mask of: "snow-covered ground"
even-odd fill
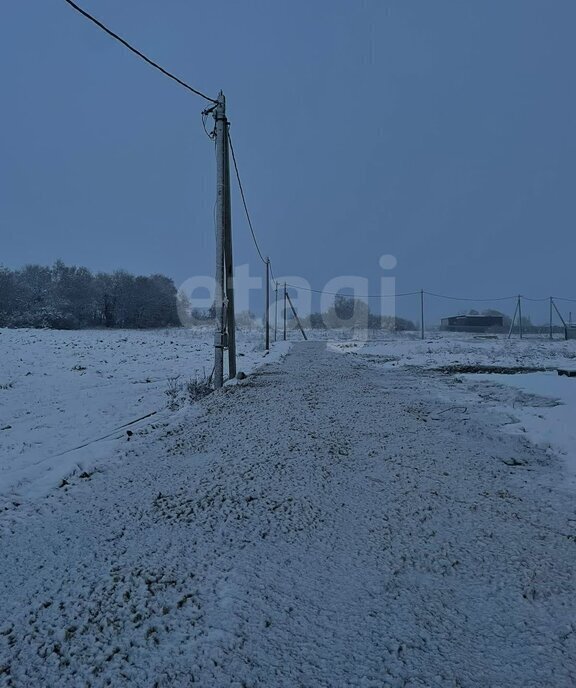
[[[298,343],[282,362],[265,365],[245,380],[180,409],[158,425],[137,427],[120,460],[84,480],[75,480],[45,497],[0,514],[3,565],[0,569],[0,686],[14,688],[31,686],[169,688],[211,687],[306,688],[568,688],[576,685],[576,582],[574,575],[576,520],[574,492],[565,485],[561,461],[530,443],[524,436],[501,432],[503,412],[483,401],[468,379],[432,368],[382,365],[379,358],[334,354],[319,342]]]
[[[526,435],[531,441],[553,453],[563,456],[569,469],[576,475],[576,378],[560,376],[554,371],[523,374],[493,374],[467,375],[463,376],[471,388],[477,390],[480,399],[505,413],[508,418],[506,426],[507,431]],[[494,386],[507,386],[519,391],[519,394],[511,395],[501,394]]]
[[[333,342],[329,347],[335,351],[355,354],[361,359],[386,368],[411,367],[418,371],[430,373],[426,378],[428,386],[435,387],[434,373],[451,376],[453,383],[464,382],[461,386],[451,385],[449,393],[439,387],[438,395],[445,401],[457,404],[473,403],[489,407],[500,412],[504,430],[524,435],[531,441],[549,451],[562,456],[571,472],[576,476],[576,378],[558,376],[557,369],[576,369],[576,341],[554,338],[551,342],[547,337],[507,338],[487,338],[464,334],[435,333],[422,340],[415,338],[412,334],[388,337],[379,341]],[[457,373],[477,367],[479,373]],[[514,374],[495,371],[507,369],[520,371]],[[492,369],[496,372],[481,372]]]
[[[522,339],[499,336],[495,338],[470,335],[462,333],[447,333],[438,332],[429,334],[422,340],[413,333],[384,336],[380,339],[335,341],[330,344],[332,350],[343,352],[353,352],[387,366],[412,366],[424,368],[438,368],[457,365],[495,366],[549,368],[566,365],[576,367],[576,340],[566,340],[556,338],[551,341],[545,337],[529,337]]]
[[[0,329],[0,505],[44,494],[72,474],[81,475],[120,457],[129,431],[162,422],[172,414],[167,407],[176,394],[176,407],[184,401],[186,381],[209,376],[213,364],[212,331],[177,329],[157,331],[69,331]],[[362,360],[386,367],[413,367],[426,370],[467,366],[529,367],[534,369],[576,366],[576,341],[537,339],[481,339],[468,335],[432,333],[422,341],[413,334],[393,335],[374,341],[355,341],[342,332],[328,346],[336,352],[357,354]],[[562,400],[562,405],[521,407],[513,398],[491,400],[504,411],[512,403],[517,422],[509,427],[528,434],[530,438],[576,461],[575,434],[570,418],[576,417],[576,380],[534,374],[498,378],[503,384],[530,385],[533,394]],[[274,348],[277,353],[263,359],[262,332],[248,332],[239,334],[239,369],[247,371],[284,350],[281,342]],[[499,380],[475,375],[466,382],[476,389]],[[289,333],[293,341],[301,338],[298,332]],[[308,333],[325,338],[330,333]],[[489,394],[477,397],[487,403]],[[545,387],[534,380],[546,380]]]
[[[208,330],[172,329],[164,330],[98,330],[66,331],[23,329],[0,329],[0,509],[4,503],[44,494],[71,474],[86,474],[118,457],[120,448],[127,440],[127,430],[134,431],[144,425],[156,424],[171,414],[166,405],[178,406],[183,400],[186,382],[210,375],[213,364],[213,333]],[[263,360],[262,333],[238,333],[238,369],[249,372]]]

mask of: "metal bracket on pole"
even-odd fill
[[[228,332],[215,332],[214,339],[214,344],[215,348],[224,349],[228,347]]]

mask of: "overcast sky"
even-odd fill
[[[572,0],[322,0],[197,2],[180,0],[79,0],[80,4],[163,65],[209,95],[226,94],[232,133],[255,226],[265,253],[270,254],[277,275],[302,275],[317,289],[338,274],[364,275],[378,289],[380,255],[396,255],[398,291],[421,289],[474,297],[514,294],[575,296],[576,56],[576,3]],[[0,25],[1,126],[0,133],[0,263],[13,268],[31,262],[49,264],[58,258],[96,270],[126,269],[136,273],[163,272],[180,282],[191,275],[213,273],[214,148],[202,129],[200,114],[206,103],[153,70],[59,0],[3,1]],[[260,269],[239,204],[234,197],[235,261]]]

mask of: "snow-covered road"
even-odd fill
[[[227,387],[169,420],[136,432],[128,444],[125,458],[38,501],[1,515],[0,686],[277,687],[451,687],[561,688],[576,685],[576,516],[574,493],[563,481],[563,465],[518,436],[500,432],[501,416],[480,406],[451,406],[447,377],[401,368],[384,368],[350,355],[328,351],[324,343],[297,344],[283,362],[266,365],[240,384]]]

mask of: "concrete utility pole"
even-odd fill
[[[214,364],[214,388],[221,388],[224,380],[223,364],[224,354],[224,349],[227,345],[226,323],[227,317],[227,303],[225,287],[225,246],[227,226],[229,223],[227,209],[229,201],[229,180],[227,176],[227,152],[228,144],[224,94],[220,92],[214,112],[216,141],[216,173],[217,177],[216,196],[216,254],[215,277],[215,308],[216,324],[214,344],[215,349]]]
[[[286,341],[286,329],[287,307],[287,296],[286,283],[284,283],[284,289],[283,312],[283,340]]]
[[[551,296],[549,299],[549,339],[552,340],[553,338],[553,300]]]
[[[228,370],[229,378],[234,378],[236,375],[236,350],[234,296],[233,271],[232,228],[230,170],[230,161],[229,138],[228,130],[229,124],[227,120],[225,122],[225,147],[226,165],[225,172],[226,194],[226,218],[224,242],[226,285],[227,315],[228,353]]]
[[[519,330],[519,338],[522,339],[523,337],[523,329],[522,316],[521,299],[521,295],[519,295],[518,298],[518,308]]]
[[[275,310],[274,333],[274,340],[276,343],[277,339],[277,335],[278,313],[278,283],[276,280],[275,285]]]
[[[421,290],[420,295],[420,299],[421,321],[421,339],[423,340],[425,336],[424,314],[424,290]]]
[[[270,324],[269,320],[270,298],[270,260],[268,256],[266,259],[266,277],[265,290],[266,288],[265,297],[265,349],[268,350],[270,349]]]

